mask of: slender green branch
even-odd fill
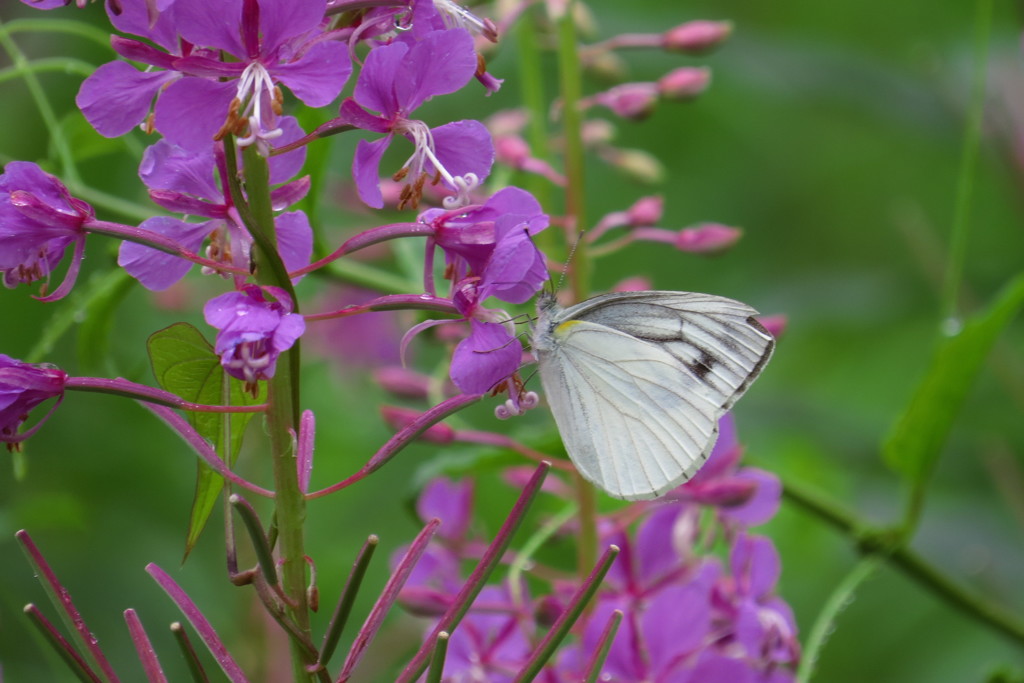
[[[54,148],[61,162],[63,179],[69,184],[80,182],[80,176],[68,141],[62,131],[57,117],[37,77],[30,67],[28,59],[9,34],[5,26],[0,21],[0,44],[11,60],[15,69],[20,71],[31,96],[35,102]]]
[[[981,596],[944,574],[915,552],[903,545],[898,536],[874,529],[851,513],[822,495],[794,481],[785,481],[784,494],[787,499],[823,520],[844,534],[853,538],[861,555],[880,556],[893,566],[940,598],[986,626],[995,630],[1024,647],[1024,623],[1013,614]]]
[[[984,110],[989,46],[992,26],[993,0],[976,0],[974,51],[974,67],[957,186],[945,284],[943,295],[943,311],[945,324],[957,321],[959,314],[959,302],[963,270],[966,257],[970,212]]]
[[[288,607],[289,616],[300,634],[308,640],[311,634],[306,582],[306,569],[304,544],[305,498],[299,486],[292,434],[296,433],[299,420],[299,346],[297,342],[281,359],[272,379],[268,381],[268,399],[267,426],[271,441],[276,496],[275,505],[281,566],[281,586],[290,603]],[[256,278],[258,282],[286,289],[298,309],[293,288],[277,250],[274,219],[270,196],[268,163],[253,146],[244,152],[246,195],[242,194],[235,162],[235,146],[229,137],[225,142],[225,158],[228,168],[230,193],[242,219],[255,242],[257,263]],[[293,677],[295,681],[312,680],[307,666],[315,663],[315,657],[292,639]]]
[[[564,14],[558,18],[558,57],[563,125],[563,134],[565,141],[565,170],[567,179],[565,215],[567,220],[570,247],[577,243],[580,232],[587,227],[585,212],[585,171],[584,148],[582,138],[582,116],[579,105],[582,95],[582,72],[579,59],[575,20],[575,0],[568,0],[564,8]],[[581,242],[572,257],[570,278],[574,299],[579,302],[589,296],[589,262],[585,247]]]
[[[822,608],[807,637],[796,677],[796,683],[809,683],[816,662],[825,643],[834,629],[835,622],[840,612],[850,603],[857,588],[875,572],[882,561],[880,557],[873,555],[862,558],[837,586]]]

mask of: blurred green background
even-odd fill
[[[736,33],[717,53],[695,59],[650,50],[622,53],[628,81],[654,80],[677,65],[708,64],[715,74],[709,91],[691,104],[664,103],[643,123],[616,122],[616,145],[653,152],[665,167],[662,182],[646,186],[593,158],[588,165],[588,215],[592,221],[649,193],[666,196],[665,228],[712,220],[745,228],[744,238],[726,255],[704,259],[644,243],[595,263],[595,289],[606,289],[624,277],[643,273],[657,288],[705,291],[735,297],[790,321],[770,367],[735,412],[750,462],[819,489],[873,523],[893,522],[902,511],[902,487],[881,462],[878,446],[926,367],[940,323],[939,294],[961,153],[974,28],[972,3],[861,3],[704,1],[681,3],[600,0],[589,4],[598,38],[622,32],[656,32],[693,18],[731,19]],[[25,448],[26,476],[18,482],[11,464],[0,467],[0,658],[7,682],[71,680],[28,630],[21,606],[46,600],[12,536],[27,527],[67,585],[94,632],[130,681],[140,679],[120,612],[135,606],[171,670],[180,665],[161,626],[180,617],[142,568],[152,561],[172,572],[251,667],[266,646],[248,633],[243,640],[231,615],[255,615],[247,590],[226,590],[219,512],[188,562],[181,568],[184,531],[192,494],[194,463],[177,438],[135,404],[111,397],[72,393],[54,418]],[[914,548],[938,567],[1008,609],[1024,614],[1024,461],[1024,380],[1020,352],[1024,329],[1019,321],[1004,335],[971,394],[937,470]],[[813,680],[831,682],[982,681],[1002,666],[1019,673],[1024,662],[1020,647],[964,616],[895,570],[883,567],[843,611]],[[997,8],[990,58],[988,107],[973,201],[965,282],[966,310],[988,301],[1024,264],[1022,187],[1024,90],[1019,17],[1008,2]],[[94,329],[72,299],[46,306],[31,299],[27,288],[0,291],[0,352],[24,359],[45,327],[65,315],[73,324],[44,358],[75,374],[117,375],[151,384],[144,346],[149,333],[182,319],[204,327],[195,309],[221,285],[193,274],[174,296],[155,297],[133,284],[115,291],[122,300],[109,334]],[[327,339],[307,346],[304,380],[308,405],[320,414],[315,482],[325,486],[353,472],[390,435],[375,410],[387,398],[366,373],[372,355],[394,360],[393,341],[409,322],[384,319],[379,329],[337,324]],[[359,545],[370,532],[382,537],[377,566],[418,530],[408,505],[431,459],[473,460],[477,450],[416,446],[359,486],[309,506],[309,548],[316,558],[327,615]],[[784,563],[780,593],[793,607],[803,634],[856,558],[852,543],[800,509],[788,503],[763,531],[776,541]],[[82,75],[56,71],[38,77],[80,156],[83,179],[93,188],[148,206],[135,172],[144,136],[106,143],[91,132],[72,104]],[[46,130],[24,82],[0,80],[0,162],[32,159],[57,170]],[[517,103],[516,42],[510,38],[490,61],[490,71],[507,80],[501,93],[482,101],[476,88],[431,104],[423,116],[433,123],[469,116],[480,118]],[[352,141],[333,139],[331,171],[320,210],[325,243],[375,220],[342,210]],[[27,31],[14,38],[31,59],[67,55],[97,66],[111,58],[109,49],[81,37]],[[486,531],[492,532],[514,498],[490,458],[479,466]],[[0,20],[73,18],[104,26],[101,6],[44,13],[4,0]],[[97,285],[114,263],[116,244],[92,237],[78,291]],[[391,647],[408,647],[421,627],[403,617],[392,624]],[[323,282],[307,281],[300,290],[313,311],[334,297]],[[514,427],[527,436],[550,432],[550,421],[538,412]],[[357,623],[386,576],[372,572]],[[486,405],[462,423],[494,427]],[[590,93],[613,84],[594,76],[584,86]],[[100,205],[101,218],[132,220]],[[83,329],[92,341],[86,350],[76,346]],[[246,465],[260,477],[255,450]]]

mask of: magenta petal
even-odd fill
[[[76,103],[89,123],[103,136],[112,138],[124,135],[142,122],[149,113],[151,104],[159,89],[167,83],[179,77],[177,73],[164,71],[142,72],[125,62],[115,61],[101,66],[83,82],[76,97]]]
[[[309,264],[313,247],[313,233],[306,215],[303,211],[297,211],[282,214],[276,217],[275,221],[278,250],[287,270],[292,272]]]
[[[698,649],[711,632],[711,603],[709,591],[701,584],[692,583],[684,585],[672,585],[657,593],[656,598],[649,603],[641,621],[644,640],[648,650],[652,669],[662,675],[675,668],[676,663]]]
[[[243,0],[176,0],[174,7],[178,28],[182,37],[193,44],[224,50],[239,58],[247,55],[241,42],[240,33]]]
[[[342,103],[339,109],[339,116],[346,124],[367,130],[383,133],[389,133],[393,127],[393,123],[390,119],[369,113],[352,98],[346,98]]]
[[[780,575],[781,565],[777,551],[770,539],[761,536],[742,534],[737,537],[730,555],[730,564],[732,573],[741,594],[757,598],[771,593]]]
[[[179,49],[177,30],[177,18],[173,9],[169,7],[160,12],[154,25],[150,26],[150,18],[148,9],[145,2],[120,2],[120,11],[116,12],[112,11],[112,3],[106,3],[108,16],[112,24],[121,32],[147,38],[170,52],[175,52]]]
[[[398,42],[375,47],[367,56],[353,92],[354,99],[361,105],[391,118],[402,109],[402,103],[396,99],[395,90],[396,76],[409,49],[405,43]]]
[[[719,509],[720,515],[748,527],[762,524],[773,518],[780,506],[782,489],[780,480],[774,474],[754,468],[743,468],[731,478],[746,482],[753,482],[756,487],[752,496],[744,503],[735,507],[724,506]]]
[[[275,185],[286,182],[295,176],[301,169],[305,162],[307,148],[303,146],[297,149],[270,158],[268,162],[270,171],[270,184]],[[282,146],[300,139],[305,133],[294,116],[283,116],[278,119],[278,127],[283,133],[273,141],[276,146]]]
[[[370,207],[379,209],[383,207],[383,197],[380,187],[379,168],[381,159],[393,137],[389,135],[381,139],[371,142],[364,140],[358,142],[353,162],[353,175],[360,199]]]
[[[664,506],[654,510],[649,517],[638,530],[635,549],[638,580],[643,585],[652,585],[659,578],[680,565],[682,559],[675,545],[675,530],[680,511],[679,506]]]
[[[146,186],[155,190],[171,190],[218,204],[223,204],[222,192],[215,181],[214,174],[215,163],[212,148],[197,152],[189,152],[172,144],[166,140],[161,140],[146,149],[139,167],[139,176]]]
[[[401,77],[394,80],[394,92],[398,103],[404,113],[409,114],[432,96],[452,93],[466,85],[473,76],[478,66],[478,60],[470,33],[465,29],[458,28],[428,33],[423,39],[415,43],[403,61]]]
[[[757,683],[758,679],[756,674],[750,664],[743,660],[729,658],[709,649],[702,654],[696,666],[688,678],[680,679],[688,683]]]
[[[453,354],[450,370],[451,379],[460,390],[468,394],[482,394],[492,390],[496,385],[507,378],[519,368],[522,355],[522,347],[518,340],[510,334],[503,324],[482,322],[474,319],[470,321],[472,331],[470,336],[458,344]]]
[[[273,53],[285,40],[294,36],[298,36],[318,27],[326,13],[326,0],[262,0],[258,3],[260,8],[259,23],[262,44],[261,51],[265,54]],[[334,43],[345,49],[344,43]],[[308,103],[312,106],[322,106]]]
[[[272,74],[291,90],[298,98],[310,107],[320,107],[325,106],[337,98],[351,73],[352,68],[346,43],[334,41],[322,41],[314,44],[299,60],[272,68]]]
[[[457,483],[444,478],[438,478],[430,481],[418,498],[416,506],[417,513],[422,521],[438,518],[443,522],[437,535],[459,543],[463,543],[470,523],[473,503],[473,480],[467,479]]]
[[[160,97],[155,108],[155,126],[170,142],[188,150],[199,151],[208,149],[213,145],[214,137],[226,120],[230,103],[234,97],[236,88],[232,82],[219,82],[196,77],[185,77],[172,84]]]
[[[117,263],[149,290],[162,291],[179,281],[191,269],[192,263],[180,257],[166,253],[138,243],[124,241],[120,246]],[[139,227],[172,238],[189,251],[196,252],[200,247],[205,237],[217,227],[218,221],[209,221],[197,224],[192,224],[170,217],[158,216],[145,220]]]
[[[489,175],[495,156],[491,135],[483,124],[474,120],[462,120],[440,126],[431,130],[435,146],[436,155],[444,167],[454,175],[464,175],[472,172],[482,181]]]

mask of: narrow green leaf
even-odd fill
[[[968,319],[959,333],[941,341],[925,376],[918,386],[907,407],[890,432],[883,445],[883,455],[888,465],[909,480],[913,486],[920,487],[928,477],[948,437],[954,420],[973,382],[996,339],[1024,303],[1024,275],[1020,275],[1010,282],[989,308]]]
[[[248,405],[265,402],[265,389],[255,398],[244,391],[243,383],[225,374],[212,346],[195,327],[186,323],[177,323],[151,335],[147,344],[154,375],[162,388],[192,402],[210,404]],[[241,448],[244,431],[253,414],[237,413],[229,414],[187,413],[189,422],[225,458],[229,465],[233,465]],[[223,479],[201,462],[198,466],[196,488],[186,541],[186,557],[198,539],[216,503],[223,486]]]

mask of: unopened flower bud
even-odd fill
[[[375,370],[373,374],[376,381],[384,390],[398,397],[414,399],[427,399],[430,386],[430,378],[420,373],[398,366],[387,366]]]
[[[618,292],[647,291],[653,289],[651,282],[647,277],[636,276],[622,280],[612,287],[612,291]]]
[[[662,44],[665,49],[695,54],[706,52],[716,47],[730,36],[733,28],[731,22],[723,21],[695,20],[680,25],[664,33],[662,37]]]
[[[658,93],[668,99],[683,101],[692,99],[706,90],[710,83],[711,79],[710,69],[703,67],[680,67],[663,76],[657,83]]]
[[[398,602],[404,609],[413,615],[427,617],[439,617],[452,605],[450,596],[435,590],[422,586],[407,586],[399,592]]]
[[[758,316],[757,319],[765,328],[772,335],[777,338],[784,332],[788,322],[786,315],[772,315],[770,316]]]
[[[676,245],[680,250],[696,253],[717,253],[730,247],[738,241],[742,235],[742,230],[732,227],[714,223],[708,223],[680,231],[677,238]]]
[[[664,201],[661,196],[651,196],[643,197],[633,204],[626,212],[630,227],[653,226],[657,224],[661,221],[663,214]]]
[[[658,99],[658,85],[651,83],[630,83],[620,85],[593,96],[592,101],[610,109],[619,116],[633,120],[642,120],[649,116],[653,111]]]
[[[637,149],[609,149],[602,151],[602,157],[608,162],[620,170],[638,181],[650,184],[656,184],[662,181],[664,174],[664,167],[656,157],[645,151]]]

